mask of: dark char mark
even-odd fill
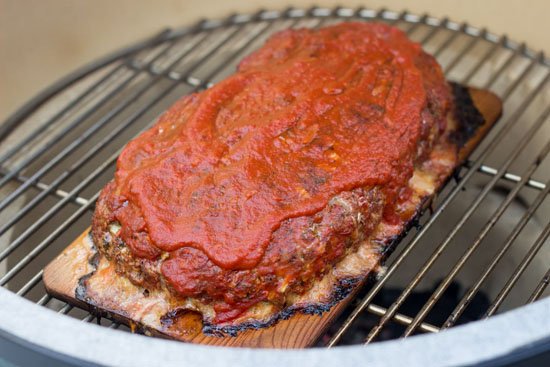
[[[454,114],[458,125],[457,130],[450,135],[450,140],[458,146],[460,147],[464,146],[469,139],[473,136],[477,129],[485,123],[485,120],[474,104],[470,95],[468,88],[457,83],[451,82],[451,86],[455,104]]]
[[[86,282],[95,272],[99,263],[99,258],[100,254],[96,247],[90,232],[88,236],[92,244],[91,250],[94,254],[89,258],[88,263],[93,267],[93,271],[83,276],[79,279],[78,284],[75,290],[75,298],[83,301],[93,305],[92,300],[85,295],[87,294],[86,287]]]

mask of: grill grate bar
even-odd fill
[[[84,317],[81,321],[85,322],[89,322],[93,320],[95,317],[95,316],[89,313],[89,314]]]
[[[441,29],[445,29],[445,28],[448,24],[449,21],[448,18],[444,18],[439,26],[435,27],[434,27],[429,31],[427,35],[425,35],[423,39],[419,42],[422,45],[424,45],[434,37]],[[427,19],[424,19],[424,25],[426,20]]]
[[[540,154],[526,171],[522,180],[516,184],[485,225],[474,242],[469,247],[460,260],[456,262],[451,271],[439,285],[408,327],[403,336],[410,336],[440,298],[466,262],[478,247],[489,232],[501,217],[523,187],[526,182],[528,177],[538,168],[540,163],[547,155],[550,148],[550,143],[548,143]],[[441,245],[441,248],[445,248],[455,236],[492,188],[500,176],[496,175],[487,185],[483,192],[469,209],[455,228],[449,233],[444,241]],[[520,143],[513,155],[507,162],[508,166],[521,152],[523,147]],[[527,137],[524,141],[526,145],[531,137]]]
[[[407,285],[395,302],[391,305],[388,312],[380,321],[369,333],[365,342],[369,343],[373,341],[390,318],[404,302],[442,253],[454,237],[474,212],[496,183],[498,179],[499,175],[493,177],[473,203],[470,206],[457,225],[452,230],[445,239],[432,254],[426,263],[424,263],[419,271],[412,280]],[[532,126],[528,132],[516,146],[512,153],[508,157],[502,168],[501,172],[507,168],[522,151],[543,124],[550,113],[550,106],[541,116],[536,123]],[[408,329],[405,336],[409,335],[408,333],[413,331]]]
[[[72,73],[59,80],[49,87],[43,90],[36,96],[25,104],[5,121],[0,134],[0,140],[6,138],[16,128],[32,116],[34,112],[41,108],[54,97],[58,95],[63,91],[72,88],[75,84],[102,69],[107,69],[121,60],[124,61],[129,57],[149,48],[154,47],[163,41],[167,40],[172,33],[170,29],[164,29],[159,33],[147,40],[139,42],[139,43],[126,48],[118,52],[113,53],[108,56],[91,63]],[[183,34],[186,33],[184,29],[178,33]],[[66,110],[66,106],[61,110]]]
[[[52,147],[65,135],[71,130],[76,127],[89,116],[93,114],[94,109],[90,109],[78,118],[71,124],[64,128],[61,132],[40,148],[30,155],[13,169],[8,171],[6,175],[0,180],[0,187],[2,187],[10,180],[17,176],[28,164],[32,162],[38,157]],[[53,161],[43,167],[25,183],[5,198],[0,203],[0,210],[2,210],[8,205],[22,192],[35,182],[40,177],[51,169],[58,161]],[[130,83],[131,79],[127,79],[115,89],[103,98],[103,102],[106,102],[110,100],[127,85]],[[66,148],[73,148],[66,153],[63,157],[80,145],[88,136],[85,132],[82,137]],[[95,131],[97,130],[104,125],[99,125],[92,130]]]
[[[190,85],[194,87],[194,91],[207,87],[212,84],[212,79],[229,63],[233,62],[245,50],[257,40],[261,36],[270,30],[276,23],[271,22],[260,31],[258,32],[252,37],[243,45],[229,57],[225,59],[225,63],[220,65],[212,72],[202,82],[200,79],[194,78],[199,82],[192,83]],[[327,18],[323,18],[317,22],[316,28],[324,23],[329,19]],[[191,78],[191,74],[189,73],[183,78],[187,82]],[[291,23],[291,27],[297,24],[298,18]],[[290,10],[289,10],[286,11],[287,15]]]
[[[405,33],[408,35],[410,35],[421,25],[425,25],[428,16],[427,14],[423,14],[418,21],[414,23],[407,29]],[[406,15],[406,13],[404,16],[405,19]]]
[[[481,165],[477,171],[490,176],[494,176],[498,174],[498,170],[490,166],[485,165]],[[539,190],[543,190],[546,188],[546,184],[536,180],[532,179],[528,179],[525,184],[527,186]],[[523,179],[522,177],[509,172],[505,172],[501,178],[507,181],[516,183],[522,181]],[[465,166],[466,168],[470,168],[472,163],[471,161],[468,161]]]
[[[472,37],[470,41],[460,50],[451,62],[447,65],[445,69],[445,73],[448,74],[455,68],[462,59],[466,53],[472,49],[482,38],[478,37]],[[486,37],[487,31],[484,29],[481,31],[482,37]],[[457,34],[459,33],[454,33]]]
[[[528,303],[531,303],[539,299],[550,282],[550,267],[549,269],[541,280],[536,288],[528,300]]]
[[[74,164],[70,168],[59,175],[49,186],[49,187],[41,192],[19,211],[16,217],[24,215],[34,208],[46,196],[68,178],[72,173],[76,171],[99,151],[114,139],[119,134],[141,116],[144,112],[150,108],[169,92],[164,91],[158,98],[154,99],[151,103],[147,104],[118,126],[102,139],[95,146],[89,150]],[[53,208],[57,209],[48,211],[39,221],[34,223],[33,226],[44,223],[46,220],[50,219],[57,210],[59,208],[67,202],[67,199],[74,197],[78,191],[72,190],[71,193],[62,200]],[[82,188],[85,186],[81,183],[76,188]],[[104,164],[101,166],[103,170],[108,167]],[[4,253],[1,253],[0,259],[4,258]],[[82,181],[87,183],[91,180],[86,180]],[[111,163],[115,160],[113,159],[108,162]],[[18,241],[16,240],[12,245]]]
[[[0,202],[0,210],[2,210],[21,194],[33,183],[41,177],[64,158],[81,145],[86,140],[109,122],[116,116],[144,94],[161,78],[158,77],[151,80],[112,109],[90,127],[80,136],[76,139],[28,179],[24,184],[20,186]],[[19,166],[0,181],[0,186],[6,181],[19,173],[19,171],[32,160],[28,158],[24,163]],[[107,101],[112,99],[116,94],[109,93],[102,101]],[[152,64],[160,56],[158,55],[148,64]],[[172,42],[168,48],[172,47],[176,43]],[[188,53],[186,52],[180,57],[183,58]],[[31,154],[32,159],[37,158]],[[133,78],[140,74],[136,73]],[[176,65],[179,60],[171,66]],[[120,92],[117,87],[116,92]],[[91,115],[94,111],[89,111]],[[80,121],[79,117],[76,121]],[[120,128],[120,124],[117,128]]]
[[[44,185],[43,183],[44,187],[40,187],[37,182],[36,187],[37,187],[43,190],[21,209],[16,213],[7,221],[0,227],[0,235],[4,234],[8,230],[16,223],[27,214],[47,196],[54,188],[50,185]],[[78,197],[76,192],[71,193],[67,193],[61,190],[55,190],[61,192],[60,196],[64,205],[66,203],[69,201],[75,202],[80,205],[87,205],[89,202],[89,200]],[[4,254],[4,252],[0,252],[0,261],[4,259],[9,253]],[[51,217],[51,215],[46,219],[40,222],[41,224]]]
[[[195,90],[199,90],[202,88],[211,88],[214,84],[212,77],[217,73],[214,73],[203,80],[190,74],[186,75],[173,71],[164,74],[164,77],[176,81],[185,83],[190,86],[196,88]],[[241,50],[228,59],[226,63],[234,61],[241,53],[244,50],[256,41],[259,37],[268,32],[274,23],[270,23],[270,24],[248,41],[245,45],[241,47]],[[331,14],[324,13],[324,8],[321,16],[324,17],[312,28],[315,29],[326,23],[330,19],[327,17]],[[403,12],[400,16],[387,22],[391,24],[403,19],[407,12]],[[289,9],[284,12],[288,16],[292,13],[293,9]],[[152,74],[159,74],[156,70],[148,70],[146,71]],[[291,23],[291,27],[296,25],[299,19],[297,19]],[[132,67],[140,70],[144,69],[132,64]],[[338,8],[334,10],[338,13]],[[381,14],[384,10],[380,10]],[[315,7],[312,12],[316,9]]]
[[[0,254],[0,262],[4,259],[18,247],[33,233],[48,220],[54,216],[68,201],[84,188],[96,177],[104,171],[116,159],[115,154],[120,153],[120,149],[118,152],[112,155],[110,159],[97,168],[87,177],[83,180],[70,192],[68,196],[58,202],[36,221],[7,247]],[[95,198],[97,198],[99,193],[95,194],[93,199],[89,200],[88,203],[79,208],[83,213],[95,204]],[[0,279],[0,285],[2,282]]]
[[[41,182],[37,182],[36,187],[44,191],[48,192],[52,191],[52,185],[49,185]],[[72,201],[77,204],[81,205],[85,205],[88,204],[89,200],[79,196],[75,196]],[[53,194],[62,199],[68,197],[69,193],[65,191],[60,189],[56,189],[53,193]]]
[[[23,147],[28,144],[54,123],[60,119],[73,109],[76,106],[88,97],[92,95],[98,89],[105,86],[109,81],[109,80],[123,69],[124,62],[123,62],[87,89],[74,100],[68,104],[56,114],[47,120],[48,121],[38,128],[26,137],[18,144],[3,154],[0,158],[0,164],[1,164],[11,157]]]
[[[539,236],[527,254],[522,261],[514,271],[512,276],[508,281],[489,308],[485,315],[486,318],[493,315],[499,308],[504,300],[520,277],[526,269],[529,264],[533,259],[538,252],[542,247],[550,234],[550,221],[543,231]]]
[[[387,309],[383,307],[373,304],[369,304],[366,310],[375,315],[383,317],[387,313]],[[410,325],[413,320],[411,317],[404,315],[400,313],[396,313],[393,317],[394,320],[403,325]],[[431,324],[423,322],[419,325],[419,329],[425,332],[436,333],[440,331],[439,328]]]
[[[540,192],[516,225],[509,235],[496,256],[494,256],[490,264],[476,282],[465,294],[459,303],[454,309],[443,325],[442,329],[448,328],[454,325],[473,299],[475,295],[487,278],[489,276],[511,246],[535,212],[546,198],[550,190],[550,185],[546,185],[544,191]]]
[[[90,208],[91,204],[97,199],[98,195],[96,193],[90,203],[81,207],[68,218],[47,237],[35,247],[5,274],[0,280],[0,286],[3,286],[28,264],[31,261],[35,258],[54,240],[62,234],[64,230],[65,230]],[[5,252],[9,250],[13,251],[12,242]]]
[[[0,262],[4,259],[18,247],[40,226],[48,220],[73,197],[76,193],[80,191],[114,162],[121,151],[121,148],[107,160],[73,189],[67,197],[60,201],[24,232],[3,251],[0,254]],[[61,234],[61,232],[56,231],[51,234],[57,233],[55,237],[50,236],[39,244],[12,268],[0,279],[0,285],[4,285],[26,265],[42,252],[51,242]],[[65,228],[77,219],[87,210],[90,209],[99,195],[99,190],[88,203],[82,206],[68,219],[63,223],[62,227]]]
[[[392,25],[396,24],[399,21],[403,20],[406,16],[409,13],[406,11],[402,11],[398,16],[392,19],[387,20],[387,24]],[[389,19],[385,16],[383,11],[380,11],[377,17],[384,19]]]
[[[41,270],[34,275],[24,286],[20,288],[18,292],[16,294],[20,296],[24,296],[31,289],[42,280],[43,272],[42,268]]]
[[[31,186],[39,190],[47,190],[49,187],[49,185],[41,181],[37,181]],[[62,198],[66,197],[68,193],[63,190],[58,189],[51,193],[58,198]],[[18,175],[10,181],[19,184],[24,182],[28,180],[26,176]],[[79,205],[84,205],[88,200],[82,197],[77,197],[72,201]],[[0,169],[0,175],[5,176],[6,172],[2,169]]]
[[[45,294],[40,300],[36,302],[37,305],[44,306],[53,298],[48,294]]]
[[[443,44],[439,46],[437,50],[433,53],[433,56],[437,59],[458,37],[463,32],[466,27],[466,23],[463,23],[460,28],[460,32],[454,32],[449,36],[447,38]],[[443,29],[441,26],[440,28],[436,28],[439,30]]]
[[[139,72],[147,73],[155,77],[159,76],[163,77],[172,81],[182,82],[193,87],[203,83],[203,81],[196,77],[192,76],[185,78],[183,77],[182,73],[176,72],[177,71],[172,71],[168,73],[166,71],[155,69],[145,66],[137,64],[127,65],[129,69]]]
[[[65,303],[63,307],[57,312],[60,314],[66,314],[72,310],[73,308],[73,306],[69,304]]]
[[[192,75],[184,76],[180,73],[175,71],[163,72],[149,68],[145,68],[136,64],[132,64],[127,66],[135,71],[146,72],[152,75],[162,75],[167,79],[184,83],[192,87],[209,88],[214,85],[213,80],[202,80],[202,79]],[[404,19],[409,14],[406,10],[397,17],[386,22],[389,24],[393,24]],[[419,22],[415,23],[404,33],[410,34],[421,24],[420,22],[424,22],[428,15],[424,15]],[[321,22],[312,28],[317,28],[327,21],[329,19],[325,18],[321,20]],[[386,10],[381,9],[377,18],[384,19],[382,15]],[[287,10],[287,12],[291,12],[293,10]],[[337,8],[335,12],[339,12]],[[265,33],[266,30],[262,31]],[[254,39],[250,41],[256,40]]]
[[[508,99],[508,98],[517,87],[525,78],[538,63],[544,58],[544,55],[541,51],[530,63],[522,72],[520,76],[514,81],[502,95],[501,97],[503,101]]]
[[[471,79],[481,68],[493,55],[497,48],[502,47],[506,44],[507,40],[507,36],[502,36],[498,42],[493,44],[492,45],[483,56],[463,79],[462,78],[461,85],[467,85]],[[484,29],[485,36],[487,32]]]
[[[526,52],[526,44],[522,43],[517,51],[510,54],[506,60],[498,69],[488,80],[483,87],[485,89],[489,89],[500,77],[504,71],[512,65],[513,61]]]
[[[380,291],[386,282],[415,247],[419,242],[424,233],[429,229],[458,193],[473,174],[481,166],[481,162],[497,147],[499,142],[505,135],[518,121],[518,119],[532,102],[534,98],[544,87],[548,81],[550,74],[547,75],[526,97],[515,111],[505,122],[500,122],[505,125],[497,134],[480,155],[477,161],[473,163],[472,168],[453,189],[443,201],[424,226],[417,233],[415,237],[395,260],[391,267],[389,267],[385,275],[376,282],[368,293],[354,310],[343,323],[341,328],[336,332],[327,345],[329,348],[335,345],[349,328],[353,322],[372,300],[376,294]],[[503,103],[514,89],[511,89],[506,98],[502,98]],[[519,83],[517,80],[513,85],[515,89]],[[522,73],[523,78],[526,73]]]
[[[0,187],[4,186],[7,181],[13,178],[30,163],[46,151],[54,146],[61,138],[88,118],[99,108],[115,96],[134,80],[139,75],[136,73],[131,77],[126,79],[112,91],[106,95],[95,105],[77,118],[70,124],[64,128],[47,143],[30,155],[16,167],[8,172],[8,173],[0,182]],[[81,138],[78,139],[65,149],[71,149],[60,158],[64,157],[77,147],[87,138],[103,126],[103,124],[93,125],[92,128],[83,133]],[[40,177],[57,163],[57,161],[52,161],[37,172],[39,178]],[[0,211],[13,200],[9,195],[0,204]],[[35,181],[29,181],[23,188],[22,190],[26,188]],[[31,179],[35,179],[34,175]]]

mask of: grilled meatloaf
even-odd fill
[[[161,116],[155,125],[128,144],[119,157],[114,179],[104,188],[97,203],[92,229],[93,241],[102,255],[115,265],[117,272],[148,292],[166,292],[174,308],[199,311],[210,330],[230,330],[267,325],[295,310],[327,310],[338,297],[337,291],[349,277],[343,275],[369,253],[379,253],[413,216],[422,198],[431,193],[449,176],[457,163],[457,145],[452,138],[453,127],[451,90],[437,62],[396,28],[384,24],[345,23],[320,29],[285,30],[272,36],[263,47],[243,60],[235,74],[209,89],[183,98]],[[376,263],[363,262],[354,279],[367,274]]]

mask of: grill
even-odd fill
[[[387,261],[386,270],[375,282],[364,289],[318,342],[319,346],[333,347],[337,345],[365,343],[439,331],[524,306],[548,295],[550,268],[548,179],[549,167],[550,60],[520,44],[482,29],[428,16],[382,10],[335,8],[312,8],[280,11],[260,11],[251,15],[237,14],[222,20],[202,21],[191,27],[166,31],[87,66],[57,83],[24,106],[0,127],[0,285],[37,304],[86,322],[95,322],[108,328],[129,330],[124,326],[105,318],[99,319],[85,311],[50,297],[44,291],[41,269],[89,225],[99,191],[113,175],[116,158],[127,141],[154,123],[156,117],[182,95],[202,90],[231,74],[242,57],[261,45],[270,34],[289,27],[319,27],[343,21],[383,21],[399,27],[438,59],[449,79],[496,92],[504,102],[504,115],[457,175],[445,188]]]

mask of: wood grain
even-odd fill
[[[235,337],[218,337],[204,335],[201,330],[202,324],[199,316],[192,313],[186,313],[179,316],[169,325],[163,325],[160,321],[162,313],[169,310],[169,306],[160,294],[149,294],[145,296],[142,290],[116,274],[106,259],[100,258],[95,273],[88,279],[99,285],[102,291],[92,297],[95,304],[91,305],[76,298],[75,294],[81,278],[96,268],[89,262],[96,252],[88,235],[89,228],[44,269],[43,281],[48,292],[55,297],[100,315],[106,315],[128,325],[146,334],[172,338],[188,342],[213,345],[241,347],[288,348],[300,348],[313,345],[335,318],[339,316],[360,287],[356,287],[354,291],[330,310],[320,315],[308,315],[299,313],[270,327],[257,330],[248,330],[241,332]],[[475,106],[484,118],[485,122],[461,149],[459,156],[462,161],[466,159],[497,120],[501,113],[502,107],[498,97],[487,91],[470,88],[469,92]],[[128,302],[112,303],[114,298],[130,300]]]

